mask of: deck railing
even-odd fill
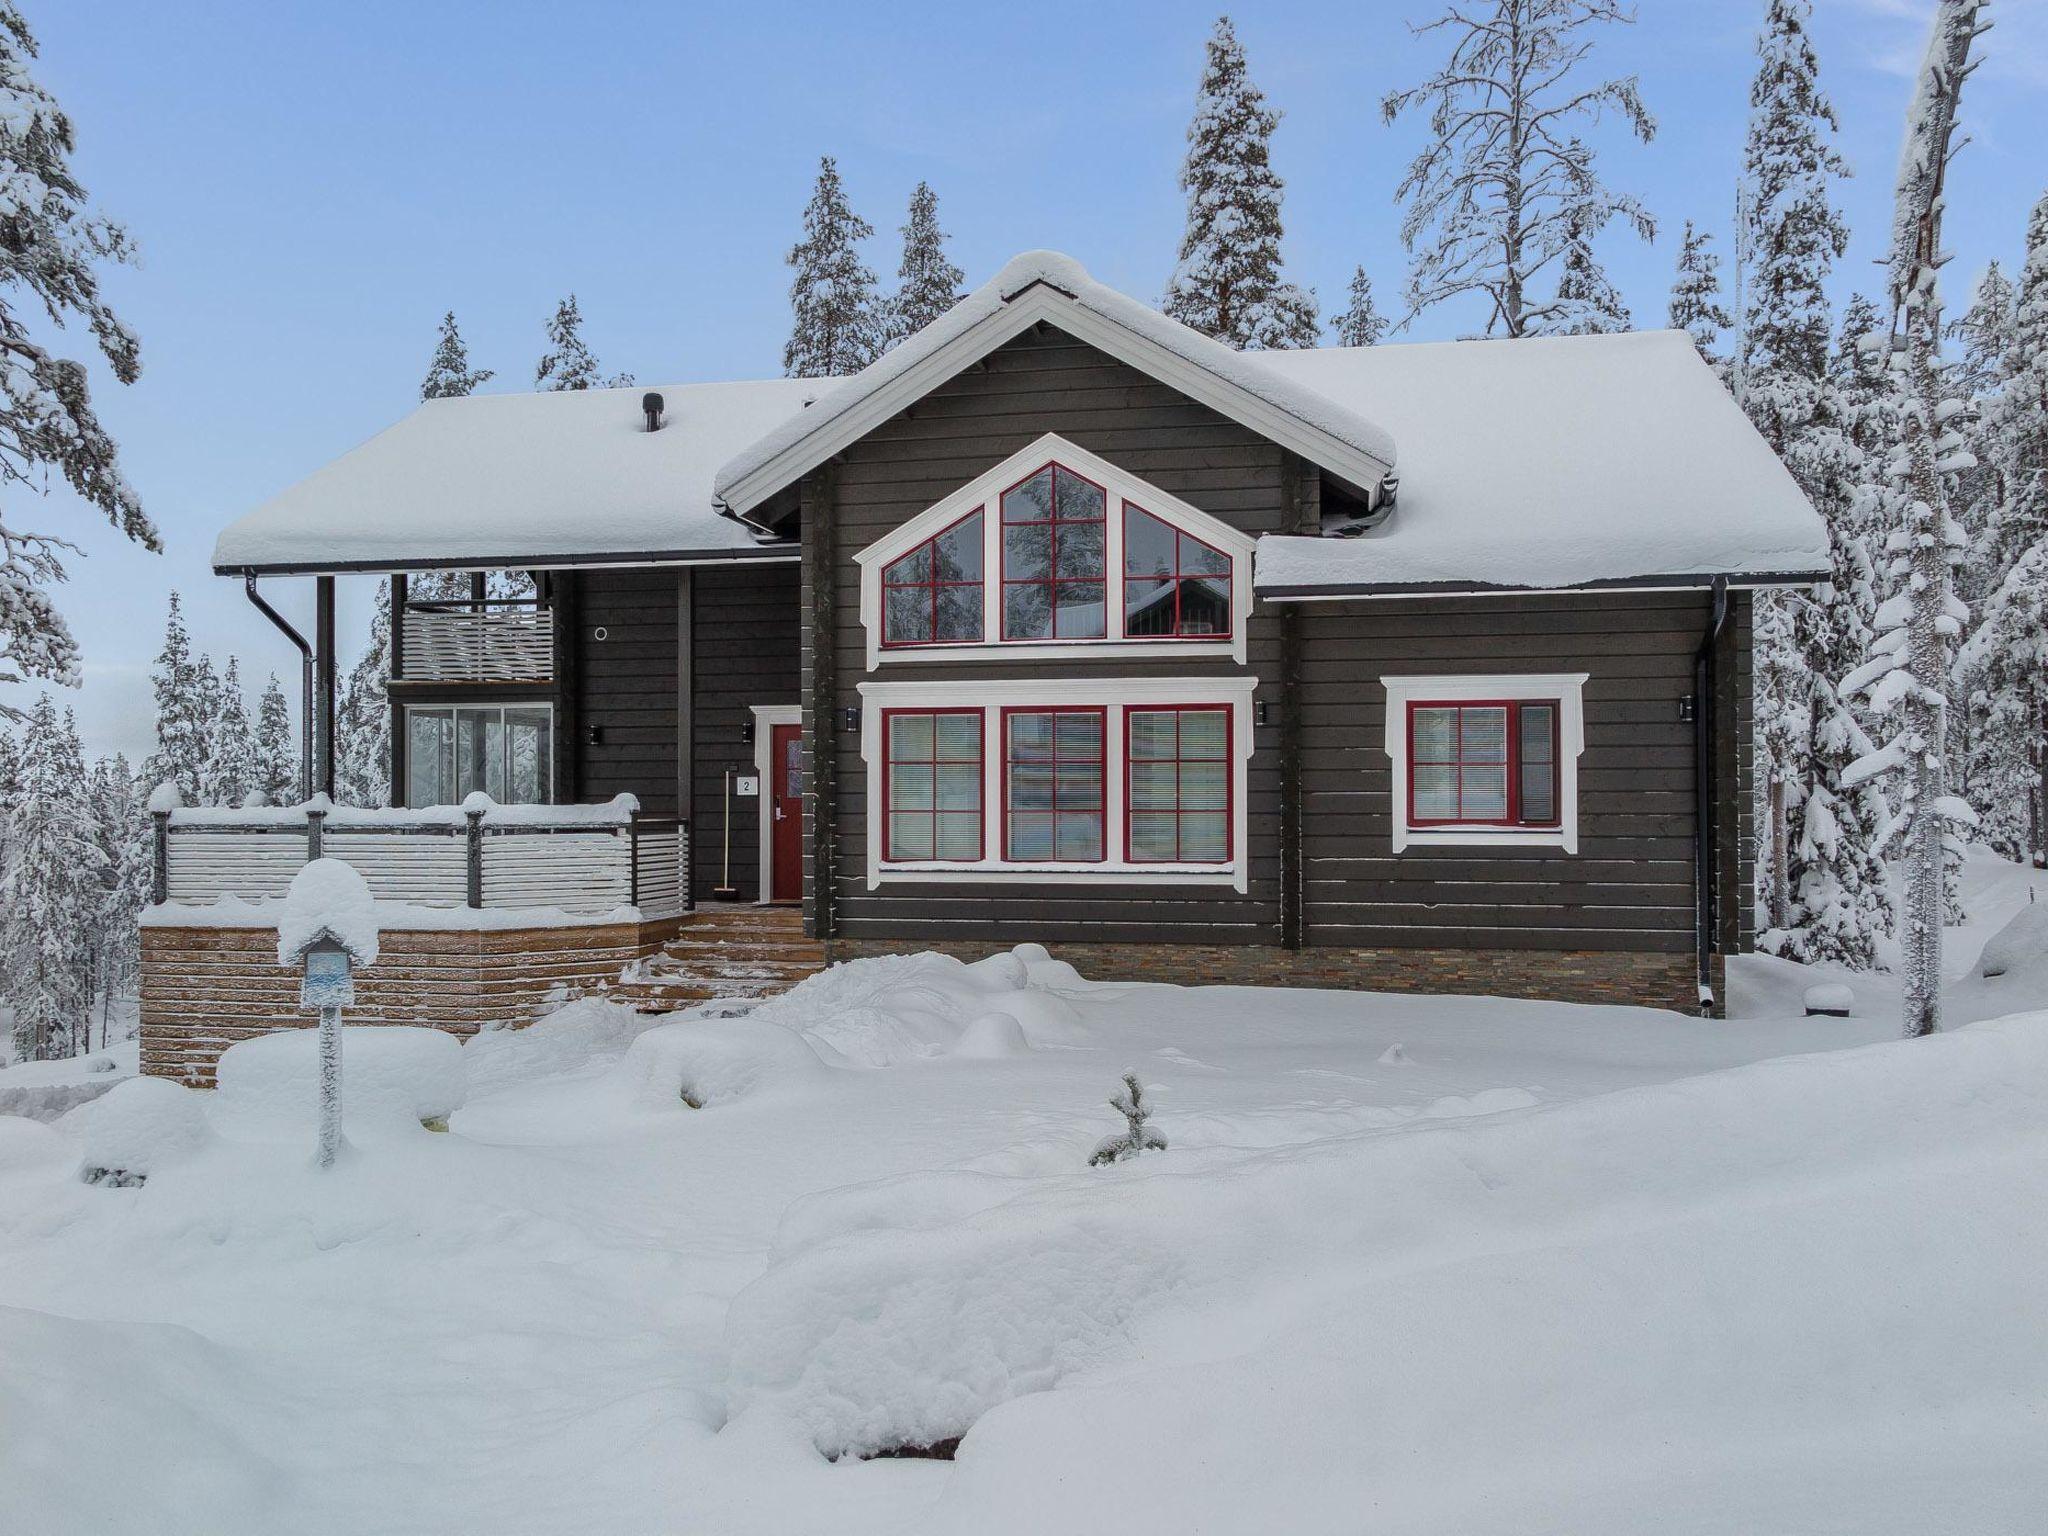
[[[532,598],[407,602],[401,617],[395,676],[400,681],[467,682],[542,682],[550,680],[553,670],[554,621],[552,609],[538,605]]]
[[[155,813],[154,899],[159,903],[202,906],[228,898],[257,901],[282,897],[299,868],[314,857],[337,857],[356,868],[379,900],[424,906],[546,911],[589,917],[632,907],[645,922],[676,916],[690,906],[690,843],[687,823],[674,816],[642,815],[629,795],[602,806],[500,806],[488,803],[409,810],[367,810],[333,806],[322,798],[294,808],[169,810]]]

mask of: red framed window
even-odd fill
[[[1560,704],[1556,700],[1413,702],[1408,706],[1409,825],[1487,825],[1513,827],[1554,827],[1560,824],[1558,781]]]
[[[1123,619],[1126,638],[1229,638],[1232,628],[1232,572],[1229,556],[1128,501],[1123,504]]]
[[[1096,863],[1105,860],[1105,708],[1066,709],[1017,708],[1003,710],[1005,859],[1012,862]]]
[[[1106,638],[1106,490],[1056,463],[1047,465],[1000,495],[1002,546],[1002,638],[1007,641]]]
[[[1228,706],[1127,706],[1125,712],[1126,801],[1126,858],[1131,863],[1228,863],[1232,856],[1231,715]]]
[[[883,645],[890,648],[938,644],[977,643],[983,638],[983,513],[979,508],[885,567],[881,576]]]
[[[889,862],[978,861],[983,857],[983,714],[979,708],[884,712],[884,859]]]

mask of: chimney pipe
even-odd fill
[[[642,407],[646,420],[646,431],[651,432],[659,430],[665,402],[662,395],[657,392],[648,392],[643,395]]]

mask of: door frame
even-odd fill
[[[754,766],[761,793],[757,800],[757,904],[766,905],[772,901],[773,855],[772,841],[773,831],[771,776],[774,726],[802,726],[802,706],[798,704],[781,705],[755,705],[750,707],[753,720]]]

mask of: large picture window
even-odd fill
[[[546,804],[551,800],[552,764],[552,717],[547,705],[512,705],[504,706],[408,706],[406,710],[406,801],[410,808],[458,804],[479,789],[501,804]]]
[[[977,510],[882,569],[883,644],[892,647],[979,642],[983,635],[983,514]]]
[[[1416,702],[1409,705],[1409,821],[1411,826],[1470,825],[1549,827],[1557,825],[1556,769],[1559,709],[1555,700]]]
[[[1230,714],[1226,707],[1131,708],[1126,712],[1127,804],[1127,857],[1134,863],[1224,863],[1231,858],[1230,785],[1231,781]]]
[[[1124,633],[1130,638],[1226,638],[1232,630],[1232,578],[1230,558],[1218,549],[1127,501],[1123,508],[1123,593]]]
[[[891,862],[976,861],[983,856],[983,718],[981,710],[951,709],[923,711],[890,711],[885,714],[884,857]]]
[[[1106,493],[1103,487],[1057,464],[1049,464],[1001,495],[1003,640],[1098,639],[1106,636]]]
[[[1008,710],[1004,712],[1005,857],[1014,862],[1040,861],[1094,863],[1105,858],[1105,710],[1098,708],[1052,710]]]

